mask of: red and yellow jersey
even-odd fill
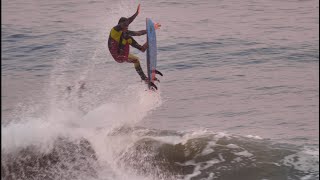
[[[108,43],[108,47],[111,54],[116,61],[121,63],[128,60],[128,58],[130,47],[129,45],[132,43],[132,39],[131,38],[127,39],[121,38],[122,34],[124,32],[115,30],[115,28],[112,28],[110,32]],[[120,53],[120,48],[119,43],[120,39],[122,39],[122,42],[121,47],[122,53]]]
[[[114,29],[116,28],[112,28],[110,32],[110,37],[114,40],[119,43],[121,35],[122,35],[122,31],[118,31]],[[122,39],[122,44],[124,45],[128,44],[132,44],[132,40],[131,38],[127,39],[122,38],[124,39]]]

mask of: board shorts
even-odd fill
[[[109,47],[109,49],[111,54],[116,62],[121,63],[126,62],[130,63],[134,63],[136,61],[134,60],[139,60],[139,59],[136,55],[129,53],[129,45],[126,45],[124,49],[124,53],[123,54],[119,54],[118,51],[118,45],[119,44],[115,43],[117,45],[112,46],[111,50]]]

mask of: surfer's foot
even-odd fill
[[[159,79],[155,77],[153,80],[159,82],[160,84],[160,80]]]
[[[143,79],[140,81],[144,81],[147,85],[149,83],[149,79]],[[155,77],[153,80],[154,81],[156,81],[160,83],[160,80],[159,79]]]
[[[149,79],[147,78],[142,78],[141,81],[145,82],[147,85],[149,83]]]

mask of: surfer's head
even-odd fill
[[[122,17],[121,17],[118,22],[118,26],[120,23],[120,25],[122,29],[122,31],[127,31],[128,30],[129,22],[128,18]]]

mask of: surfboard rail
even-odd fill
[[[149,89],[153,87],[153,88],[157,89],[156,85],[153,83],[156,81],[161,82],[156,78],[156,74],[163,76],[162,73],[157,70],[157,48],[156,31],[154,26],[154,22],[149,18],[146,18],[146,24],[147,36],[147,40],[148,46],[146,55],[147,65],[147,73],[148,77],[149,85],[148,84]]]

